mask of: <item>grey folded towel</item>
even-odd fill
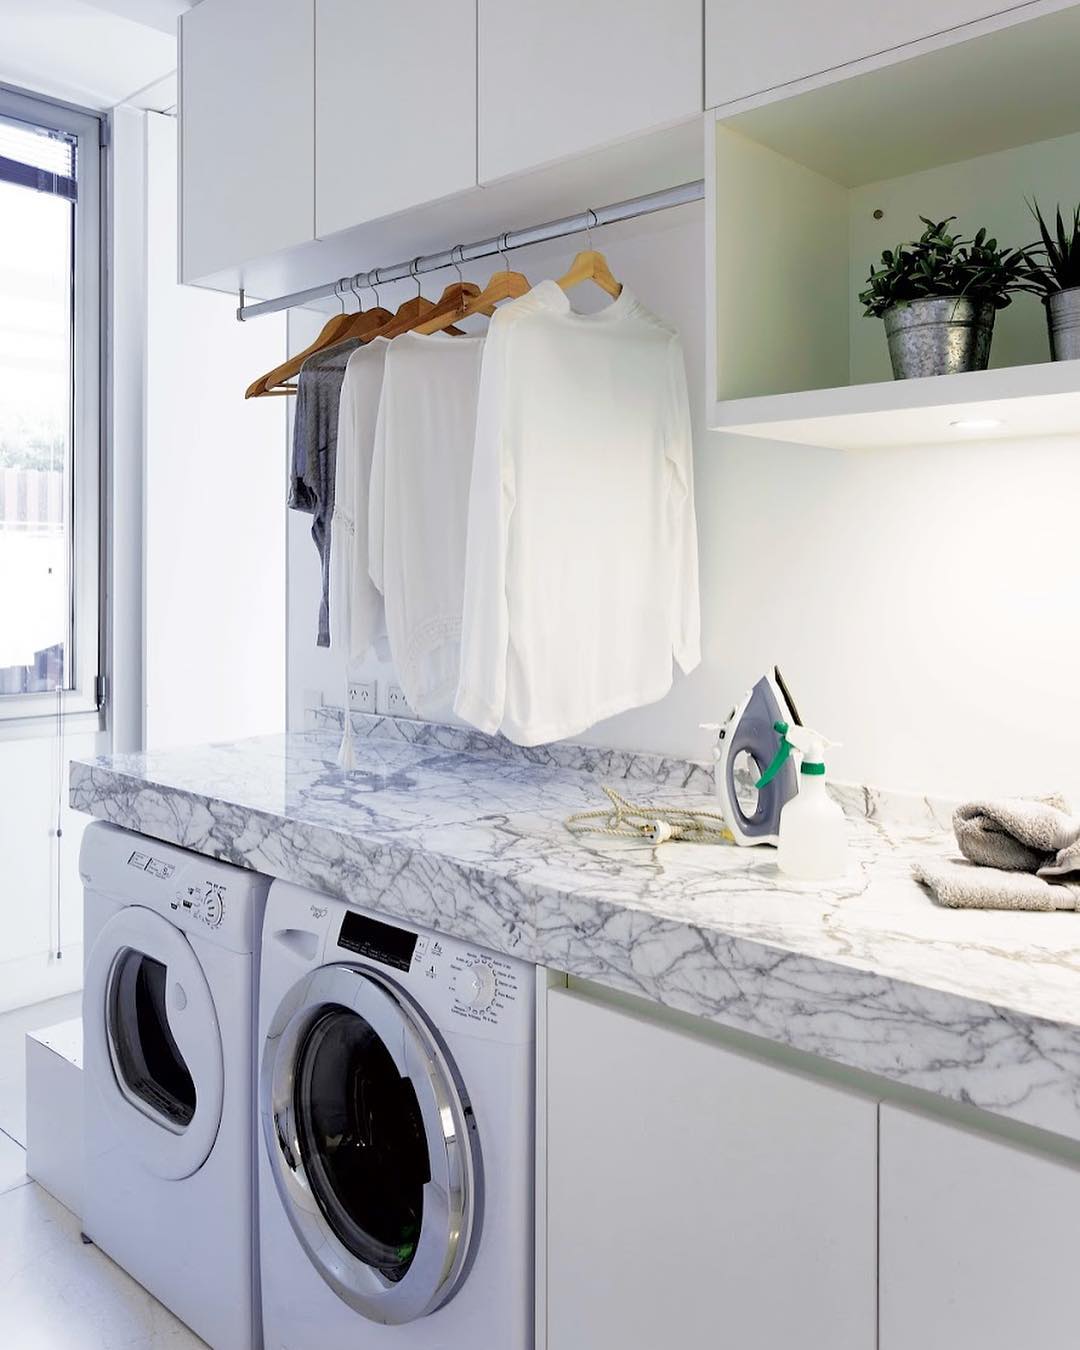
[[[1044,877],[1063,876],[1080,871],[1080,819],[1073,815],[1067,801],[1057,794],[1043,798],[1014,798],[995,801],[977,801],[960,806],[954,813],[953,825],[961,852],[969,861],[979,865],[1011,871],[1036,873]]]
[[[915,880],[928,887],[939,904],[947,907],[1010,910],[1072,910],[1080,907],[1080,883],[1052,883],[1030,873],[1012,872],[961,861],[942,860],[917,862],[912,869]]]
[[[953,819],[954,831],[965,861],[922,861],[912,866],[915,879],[929,888],[938,902],[949,907],[1053,911],[1080,909],[1080,822],[1065,799],[1057,794],[1042,798],[1021,798],[971,802],[956,809]]]

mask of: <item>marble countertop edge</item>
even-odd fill
[[[937,987],[937,981],[876,968],[871,959],[845,959],[725,930],[722,916],[665,915],[631,892],[600,894],[515,873],[514,865],[456,857],[435,838],[421,843],[284,817],[278,812],[163,783],[111,764],[73,762],[71,778],[72,807],[167,842],[370,906],[393,916],[460,937],[838,1063],[1080,1139],[1080,1001],[1069,1018],[1054,1019],[998,1001]]]

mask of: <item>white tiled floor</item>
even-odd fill
[[[95,1247],[82,1244],[77,1219],[32,1181],[0,1196],[0,1337],[4,1346],[23,1350],[159,1350],[205,1350],[204,1343]]]
[[[79,1015],[80,996],[73,995],[0,1016],[0,1347],[4,1350],[206,1350],[204,1343],[95,1247],[81,1243],[79,1220],[25,1175],[25,1033]]]
[[[25,1152],[24,1147],[0,1130],[0,1195],[27,1181],[24,1164]]]

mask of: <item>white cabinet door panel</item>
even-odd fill
[[[359,4],[354,0],[316,0],[316,231],[319,237],[468,189],[476,185],[476,0],[396,0],[392,3]]]
[[[479,172],[483,183],[691,118],[702,111],[702,0],[589,0],[585,5],[576,0],[479,0]]]
[[[313,83],[314,79],[313,0],[206,0],[183,15],[181,22],[181,280],[195,280],[314,238]]]
[[[706,0],[706,101],[711,108],[911,43],[1022,5],[1010,5],[999,0],[906,0],[901,4],[872,3],[862,0]]]
[[[1077,1278],[1076,1256],[1080,1234],[1080,1169],[900,1108],[881,1107],[880,1164],[880,1350],[1070,1350],[1080,1344],[1080,1282]]]
[[[561,989],[548,994],[547,1047],[546,1194],[547,1350],[659,1350],[792,1350],[792,1346],[866,1350],[874,1344],[876,1307],[876,1103],[733,1051],[716,1043]]]

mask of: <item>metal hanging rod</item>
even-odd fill
[[[245,304],[243,289],[235,316],[241,321],[309,303],[319,299],[341,296],[348,292],[437,271],[461,263],[493,256],[506,251],[537,244],[582,232],[588,229],[634,218],[702,199],[704,195],[704,181],[700,179],[673,187],[582,212],[543,224],[505,233],[385,267],[380,267],[332,282],[252,304]]]

